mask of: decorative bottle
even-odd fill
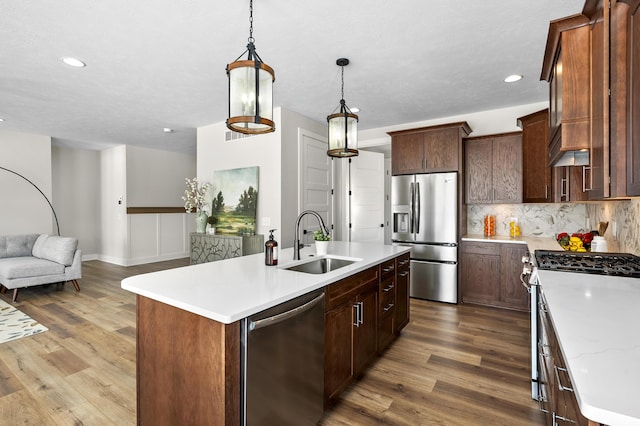
[[[278,264],[278,245],[277,241],[275,241],[273,233],[275,229],[269,231],[270,233],[268,241],[265,244],[265,265],[270,266],[274,266]]]

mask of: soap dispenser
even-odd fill
[[[269,230],[270,233],[268,241],[265,244],[265,265],[270,266],[274,266],[278,264],[278,245],[277,241],[275,241],[273,233],[276,229]]]

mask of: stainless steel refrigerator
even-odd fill
[[[411,266],[410,297],[453,303],[457,303],[457,290],[458,192],[457,172],[392,176],[392,240],[395,245],[411,246]]]

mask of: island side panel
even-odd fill
[[[224,324],[142,296],[137,295],[137,413],[139,425],[213,424],[220,425],[238,425],[240,421],[240,323]]]

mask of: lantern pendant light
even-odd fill
[[[359,154],[357,147],[357,130],[358,116],[352,113],[346,104],[344,98],[344,67],[349,64],[349,60],[345,58],[341,58],[336,61],[337,65],[341,67],[341,77],[342,85],[339,112],[332,114],[327,117],[328,125],[328,140],[329,148],[327,152],[327,156],[342,158],[356,156]]]
[[[275,77],[274,70],[262,61],[255,49],[253,34],[253,0],[250,0],[250,27],[247,48],[235,61],[227,65],[226,70],[229,81],[229,112],[226,124],[230,130],[245,134],[260,134],[272,132],[276,129],[273,119],[272,88]],[[248,55],[246,60],[239,60],[246,52]]]

